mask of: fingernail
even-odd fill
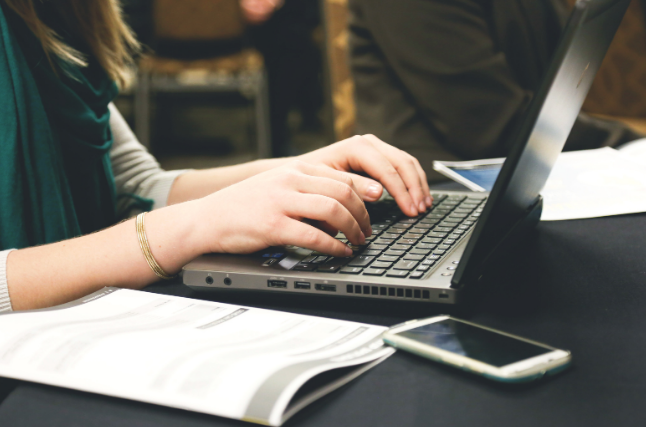
[[[345,256],[351,256],[353,253],[352,249],[350,249],[350,248],[346,246],[345,252]]]
[[[411,209],[413,216],[417,216],[418,215],[418,211],[414,203],[411,205]]]
[[[427,196],[425,200],[428,207],[431,207],[432,205],[432,200],[430,196]]]
[[[359,239],[360,244],[364,244],[365,242],[366,237],[364,233],[362,231],[360,234],[360,241]]]
[[[419,206],[419,211],[422,212],[426,211],[426,206],[424,202],[420,201]]]
[[[382,186],[379,184],[376,183],[369,185],[367,189],[366,195],[371,198],[376,198],[380,196],[382,191]]]

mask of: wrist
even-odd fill
[[[200,210],[195,207],[197,201],[192,201],[175,205],[151,212],[146,215],[145,226],[146,235],[153,255],[155,259],[165,272],[171,275],[176,273],[188,262],[205,252],[204,248],[206,239],[199,229],[200,221],[199,215]]]

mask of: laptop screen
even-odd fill
[[[539,194],[545,184],[553,166],[565,143],[600,65],[631,0],[586,0],[577,2],[563,33],[543,82],[529,106],[514,136],[512,148],[493,187],[488,201],[469,241],[453,279],[453,287],[469,285],[477,281],[494,254],[508,241],[512,234],[530,220],[530,213],[540,200]]]

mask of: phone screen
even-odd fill
[[[474,359],[494,366],[499,367],[551,352],[551,349],[529,343],[451,319],[446,319],[439,322],[428,324],[396,334],[446,351]]]

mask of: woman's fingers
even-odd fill
[[[360,170],[365,172],[382,183],[395,200],[404,213],[410,216],[417,216],[419,213],[419,201],[415,201],[409,191],[400,173],[389,159],[380,151],[375,148],[369,138],[361,137],[355,137],[355,141],[350,145],[352,152],[348,154],[348,158],[349,166],[355,170]]]
[[[421,167],[416,159],[412,156],[382,141],[373,135],[364,135],[363,137],[370,141],[376,149],[382,153],[390,162],[395,168],[400,175],[408,190],[415,205],[419,212],[425,212],[427,207],[426,199],[429,194],[426,180],[426,176],[423,172],[420,174]]]
[[[294,219],[289,219],[280,230],[278,239],[280,245],[293,245],[317,251],[339,257],[346,257],[352,255],[352,251],[348,246],[331,236],[311,225]]]
[[[286,213],[290,217],[298,219],[309,219],[324,222],[344,233],[350,242],[357,245],[365,244],[365,235],[356,219],[344,205],[337,200],[333,198],[318,194],[299,194],[287,208]]]
[[[325,196],[338,202],[350,213],[359,226],[365,237],[372,234],[369,215],[362,200],[353,188],[345,183],[330,178],[304,175],[294,186],[299,192]],[[333,223],[326,218],[324,219],[319,218],[310,218],[321,220],[331,224]]]
[[[428,208],[432,207],[433,199],[431,195],[426,174],[421,166],[420,162],[415,158],[413,158],[415,163],[416,168],[420,177],[422,184],[422,188],[424,196],[424,201]]]

